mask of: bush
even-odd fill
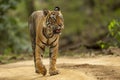
[[[120,21],[116,19],[115,19],[113,20],[112,20],[108,26],[108,30],[109,32],[107,36],[106,35],[107,40],[101,40],[98,42],[102,49],[107,48],[111,46],[116,47],[120,47]]]
[[[27,25],[27,23],[25,22],[19,21],[21,20],[17,17],[12,17],[9,15],[8,14],[9,10],[15,10],[17,6],[17,4],[21,1],[19,0],[1,0],[0,3],[0,16],[1,14],[0,19],[0,46],[1,44],[0,49],[0,53],[11,53],[9,52],[15,53],[19,53],[27,49],[29,47],[25,45],[29,44],[28,43],[26,34],[26,30],[25,32]]]

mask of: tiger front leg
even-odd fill
[[[56,68],[56,62],[58,51],[58,44],[57,46],[51,47],[50,50],[50,55],[49,53],[50,57],[50,65],[49,72],[50,76],[59,74],[59,72]]]
[[[45,67],[42,62],[43,50],[43,48],[37,45],[36,46],[35,53],[35,57],[36,61],[35,59],[36,63],[35,61],[36,67],[36,72],[39,73],[41,73],[44,77],[46,75],[47,71]]]

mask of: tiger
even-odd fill
[[[60,7],[56,7],[52,10],[45,9],[41,10],[35,11],[30,15],[28,22],[29,29],[31,40],[33,53],[34,59],[35,71],[36,73],[41,74],[44,76],[46,75],[47,71],[46,67],[44,66],[42,61],[43,55],[44,52],[46,47],[50,48],[49,49],[49,57],[50,61],[49,66],[50,64],[49,71],[50,76],[59,74],[60,73],[59,70],[56,69],[56,64],[58,52],[59,44],[59,40],[61,33],[64,28],[64,21],[63,16],[61,12]]]

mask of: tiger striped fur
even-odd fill
[[[52,11],[44,9],[46,10],[42,10],[33,12],[29,19],[28,23],[30,32],[31,39],[32,45],[32,47],[34,58],[35,67],[36,73],[41,73],[42,75],[46,75],[47,71],[45,67],[42,62],[43,54],[45,50],[46,45],[48,48],[49,46],[50,52],[49,50],[50,62],[49,74],[51,75],[55,75],[59,73],[59,72],[56,68],[56,62],[58,51],[59,43],[59,39],[61,32],[61,31],[64,27],[64,22],[62,14],[59,7],[54,7],[56,8]]]

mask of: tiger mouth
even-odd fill
[[[61,33],[61,29],[57,29],[53,30],[54,35],[55,34],[57,34]]]

